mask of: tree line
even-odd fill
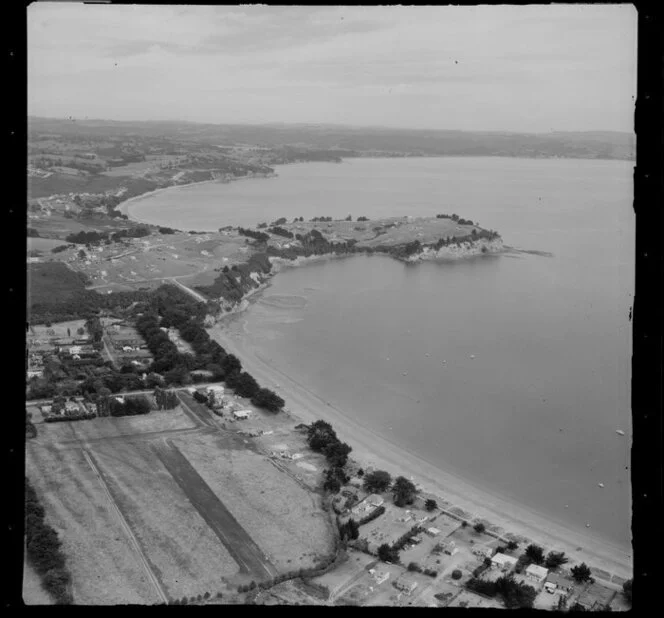
[[[26,477],[25,488],[25,514],[26,556],[28,562],[34,569],[40,577],[42,585],[53,597],[58,605],[69,605],[73,601],[70,591],[71,576],[66,566],[65,556],[61,549],[61,543],[57,531],[50,526],[45,520],[45,510],[30,482]]]

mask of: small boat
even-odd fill
[[[446,364],[446,360],[443,360],[442,363],[445,364]]]
[[[565,505],[565,508],[569,508],[569,505]]]
[[[407,372],[403,372],[402,376],[403,374],[403,376],[407,376]]]
[[[585,524],[587,528],[590,528],[590,524],[588,523]]]
[[[598,486],[601,488],[605,487],[604,486],[604,484],[600,482],[599,484],[598,482]]]
[[[616,429],[616,433],[619,435],[624,436],[625,434],[626,433],[622,430],[618,429],[617,431]]]
[[[428,357],[431,355],[428,353],[426,353],[425,356]]]
[[[472,359],[476,358],[474,357],[476,356],[471,354],[470,357]]]
[[[388,357],[385,359],[389,361],[391,359]]]

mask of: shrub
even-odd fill
[[[377,518],[381,515],[386,511],[386,506],[382,505],[373,510],[370,514],[359,520],[358,524],[361,526],[372,521]]]
[[[459,580],[462,576],[462,571],[458,569],[455,569],[452,573],[451,575],[452,579],[457,580]]]
[[[410,562],[407,567],[407,570],[413,572],[422,572],[422,568],[418,563],[414,562]]]
[[[436,500],[432,499],[427,499],[425,503],[425,507],[427,511],[432,511],[436,509],[437,508],[437,504]]]
[[[479,522],[473,526],[473,528],[478,534],[482,534],[486,531],[486,527],[484,523],[480,522]]]

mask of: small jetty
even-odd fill
[[[619,435],[624,436],[625,434],[626,433],[622,430],[618,429],[617,431],[616,429],[616,433]]]
[[[598,482],[598,487],[603,488],[604,488],[604,484],[600,482],[599,484]]]

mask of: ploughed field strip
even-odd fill
[[[215,533],[239,565],[241,572],[252,574],[261,578],[273,577],[278,572],[261,550],[223,504],[183,454],[168,439],[152,444],[153,449],[161,461],[204,520]]]

